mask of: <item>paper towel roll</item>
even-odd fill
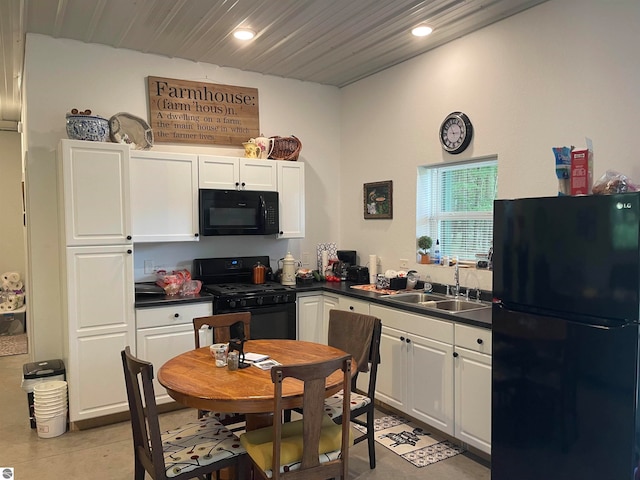
[[[5,311],[12,311],[16,309],[17,307],[13,304],[5,302],[4,304],[5,306]]]
[[[377,255],[369,255],[369,281],[370,284],[375,284],[376,282],[377,270]]]
[[[5,311],[7,310],[6,306],[7,304],[3,302],[1,303],[0,304],[0,312]]]
[[[321,275],[324,275],[328,267],[328,251],[324,250],[323,250],[321,254],[322,258],[322,268]]]

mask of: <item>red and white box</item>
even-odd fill
[[[593,151],[586,149],[576,149],[571,152],[570,185],[570,195],[587,195],[591,194],[593,182]]]

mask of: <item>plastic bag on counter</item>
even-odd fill
[[[611,170],[607,170],[595,183],[592,189],[592,193],[598,195],[604,195],[630,192],[634,192],[638,191],[638,186],[632,182],[627,176],[618,172]]]
[[[173,270],[170,274],[165,270],[158,270],[156,273],[157,279],[156,284],[164,289],[167,295],[177,295],[181,290],[184,283],[191,281],[191,275],[189,271],[185,269],[181,270]]]

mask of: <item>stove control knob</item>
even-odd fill
[[[242,299],[244,300],[240,300],[240,307],[245,307],[246,305],[246,300]]]
[[[259,297],[258,299],[257,297],[257,304],[259,305],[263,305],[264,301],[264,298],[263,297]]]
[[[233,300],[230,300],[229,303],[229,307],[231,308],[235,308],[236,304],[237,303]]]
[[[273,302],[275,303],[279,303],[280,301],[280,296],[276,295],[274,295],[273,298]]]

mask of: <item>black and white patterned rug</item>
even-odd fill
[[[466,451],[462,448],[448,441],[434,438],[431,433],[426,431],[400,416],[392,415],[374,419],[375,441],[392,451],[417,467],[424,467],[455,456]],[[365,432],[366,428],[352,423],[353,427]]]

